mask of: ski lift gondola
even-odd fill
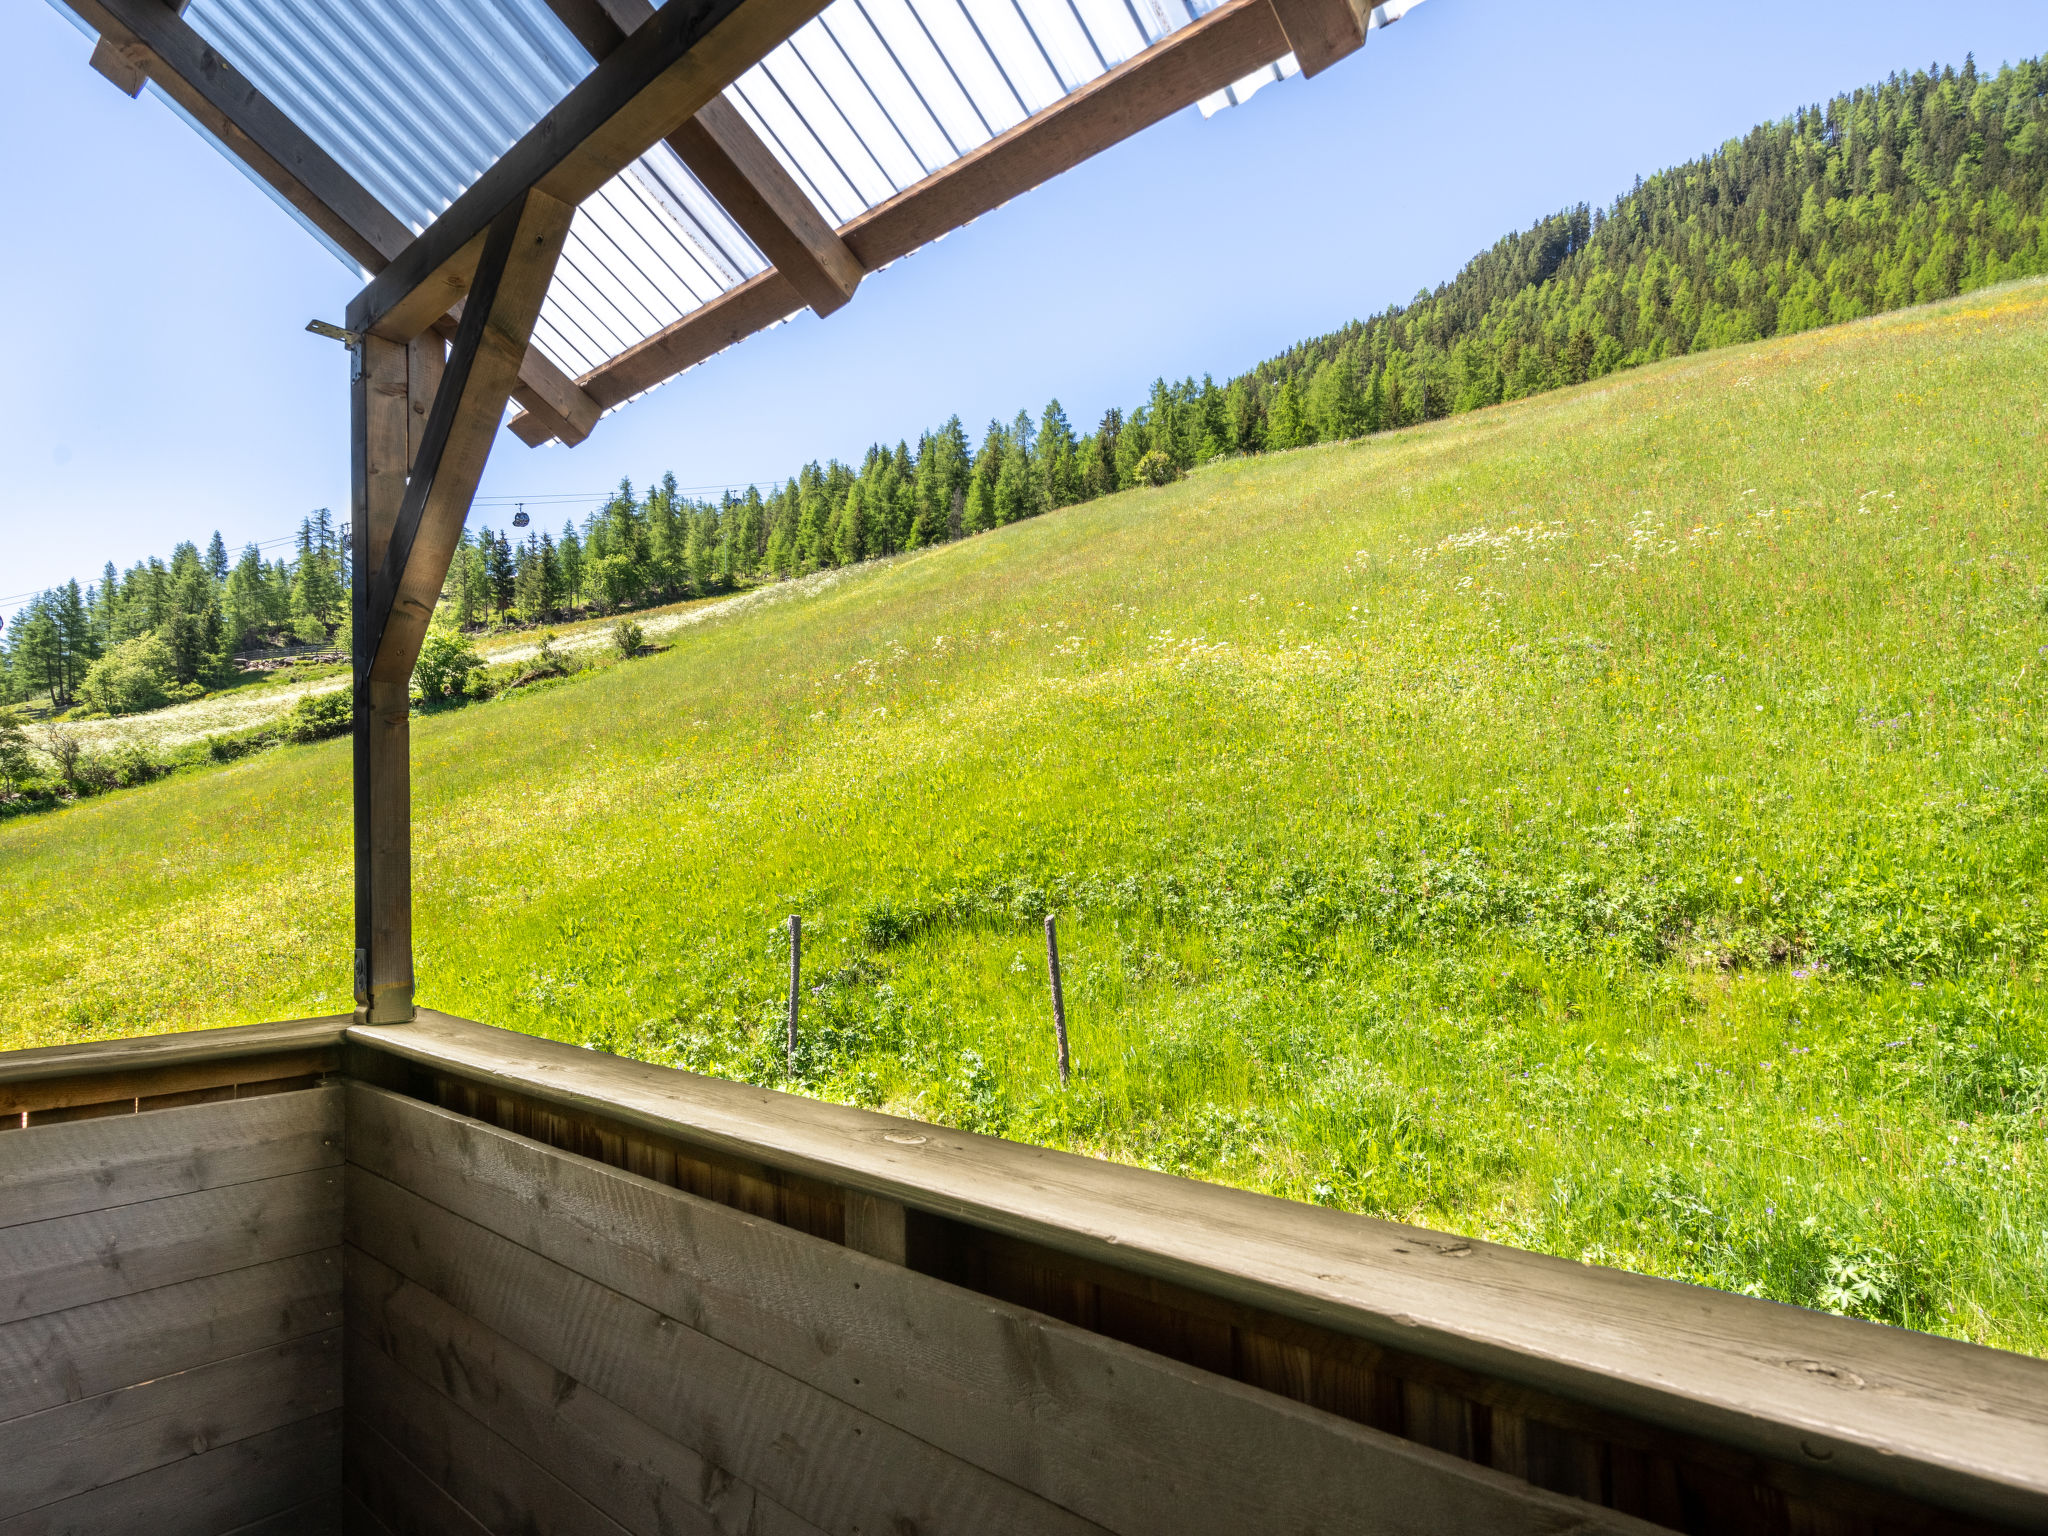
[[[518,505],[512,520],[512,526],[516,528],[524,528],[529,526],[530,518],[524,509],[523,503]]]

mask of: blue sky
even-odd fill
[[[1976,56],[1986,66],[2048,49],[2048,10],[2037,0],[1834,0],[1709,11],[1679,5],[1433,0],[1316,81],[1289,80],[1206,122],[1191,109],[877,276],[829,320],[808,317],[749,341],[608,420],[578,449],[531,449],[501,433],[480,494],[497,498],[591,493],[672,470],[686,487],[780,478],[811,457],[856,458],[871,441],[909,437],[957,410],[971,429],[1057,394],[1078,424],[1139,400],[1153,376],[1237,372],[1279,349],[1438,283],[1501,234],[1576,201],[1606,202],[1639,175],[1698,154],[1760,121],[1901,69]],[[286,537],[309,508],[348,506],[346,360],[342,348],[304,333],[307,318],[339,319],[358,280],[152,97],[130,101],[87,67],[90,42],[46,0],[0,0],[0,136],[9,234],[0,255],[0,615],[32,590],[222,531],[230,545]],[[471,519],[500,523],[507,512],[489,505]]]

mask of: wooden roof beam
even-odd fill
[[[1230,0],[1054,105],[841,228],[839,234],[858,262],[869,271],[909,253],[1290,52],[1291,45],[1270,0]],[[774,269],[734,288],[577,381],[604,410],[656,385],[800,309],[803,300],[787,274]],[[544,421],[519,417],[511,429],[531,445],[548,440]]]
[[[835,230],[738,110],[719,94],[665,140],[724,209],[818,315],[828,314],[848,302],[865,271]],[[648,0],[547,0],[551,8],[595,59],[603,60],[653,14]]]
[[[497,216],[532,190],[575,207],[652,146],[685,124],[737,77],[821,9],[825,0],[710,0],[688,5],[678,0],[654,12],[382,271],[349,305],[348,328],[403,342],[425,330],[466,291],[481,251],[485,232]]]
[[[1370,0],[1269,0],[1305,77],[1313,76],[1364,46],[1372,9]]]
[[[368,272],[377,273],[412,242],[413,233],[199,36],[165,0],[65,0],[99,35],[92,66],[132,97],[149,78]],[[536,422],[548,425],[549,436],[573,445],[588,435],[600,412],[594,401],[539,351],[530,349],[520,368],[520,384],[513,396]],[[434,327],[452,341],[461,311],[458,304]]]

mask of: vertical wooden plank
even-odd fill
[[[902,1203],[849,1189],[844,1196],[845,1246],[892,1263],[906,1263],[906,1213]]]
[[[409,683],[379,686],[367,680],[366,647],[373,642],[370,578],[384,563],[403,499],[411,455],[410,371],[407,346],[366,334],[355,351],[351,396],[351,570],[352,644],[355,651],[354,744],[355,890],[355,997],[358,1022],[401,1022],[410,1018],[412,996],[409,819]]]
[[[426,424],[445,369],[447,344],[438,333],[429,331],[414,339],[406,348],[407,388],[408,405],[406,466],[409,471],[416,461],[425,436]],[[391,514],[395,518],[397,505],[394,501]],[[382,553],[380,549],[378,557],[381,564]]]

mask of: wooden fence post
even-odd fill
[[[1070,1075],[1070,1055],[1064,1010],[1062,984],[1057,942],[1055,917],[1049,913],[1045,919],[1045,932],[1048,954],[1049,974],[1057,1044],[1059,1076],[1063,1087],[1068,1086]]]
[[[798,1022],[801,966],[801,917],[793,913],[788,919],[791,952],[787,1023],[787,1054],[789,1070],[794,1074],[798,1045]]]

